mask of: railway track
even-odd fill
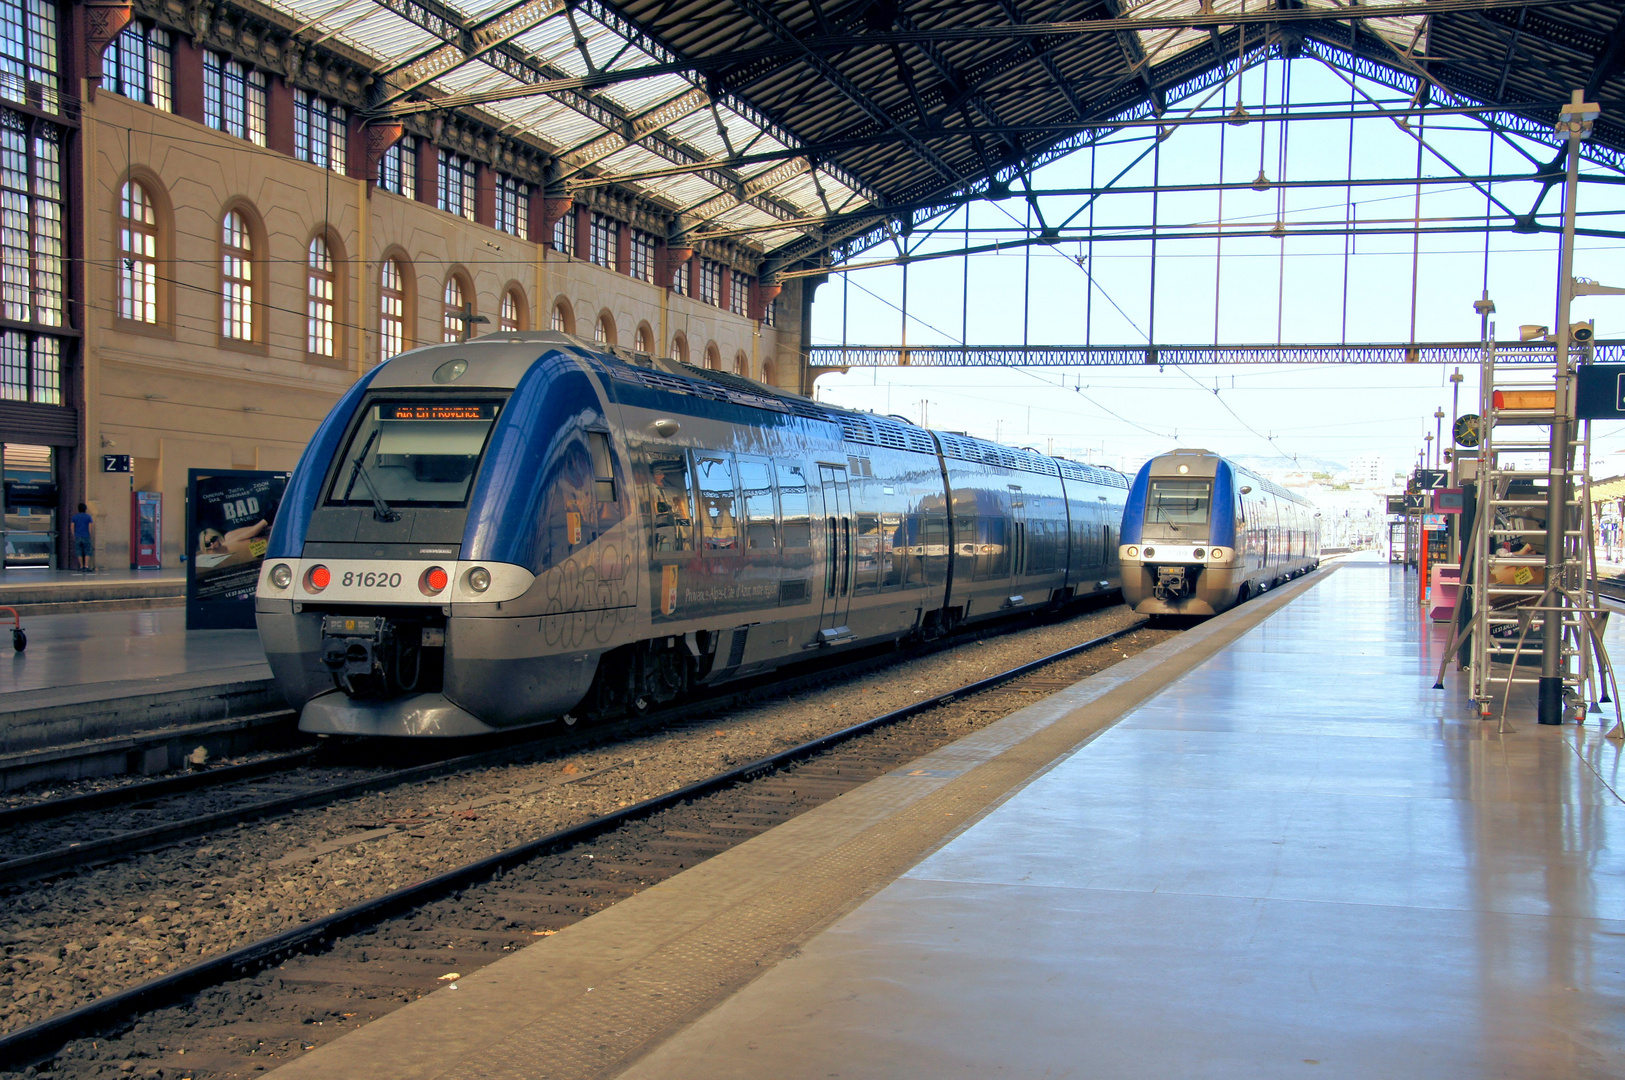
[[[438,744],[416,742],[386,751],[418,763],[381,769],[374,763],[362,764],[350,743],[330,744],[217,770],[122,785],[86,794],[47,800],[0,811],[0,889],[167,847],[232,828],[436,778],[622,740],[644,731],[678,727],[718,711],[745,706],[766,693],[777,695],[810,689],[907,659],[927,655],[1007,632],[1009,627],[993,627],[899,650],[879,649],[834,667],[812,664],[737,684],[641,715],[574,729],[552,725],[480,739]],[[376,755],[377,742],[368,742],[361,753]]]
[[[162,1076],[247,1076],[338,1034],[726,849],[1072,682],[1100,665],[1092,653],[1128,637],[1136,651],[1171,636],[1136,623],[1067,649],[521,844],[100,999],[0,1038],[0,1060],[23,1064],[53,1057],[51,1075],[91,1075],[108,1066],[163,1070]],[[566,781],[587,784],[618,768],[613,765]],[[125,1033],[110,1040],[102,1034],[117,1027]]]

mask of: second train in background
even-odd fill
[[[1124,511],[1120,552],[1124,600],[1137,612],[1150,615],[1214,615],[1273,586],[1316,568],[1319,557],[1319,515],[1307,500],[1225,458],[1204,449],[1178,449],[1151,459],[1140,469],[1130,489]]]

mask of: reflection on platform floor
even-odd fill
[[[1509,735],[1477,719],[1455,673],[1444,692],[1431,689],[1445,629],[1420,623],[1400,569],[1356,559],[1049,771],[841,921],[623,1074],[641,1080],[708,1077],[1126,1077],[1583,1078],[1625,1076],[1625,864],[1620,743],[1604,740],[1600,720],[1555,728],[1518,720]]]

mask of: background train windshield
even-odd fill
[[[380,499],[391,507],[459,507],[465,504],[489,435],[502,403],[487,401],[424,401],[371,402],[342,459],[329,494],[328,505],[376,505]]]
[[[1152,479],[1146,515],[1146,523],[1163,523],[1200,525],[1208,523],[1209,515],[1211,484],[1204,480],[1175,479],[1163,480]]]

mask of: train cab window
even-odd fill
[[[1186,479],[1152,479],[1151,483],[1146,516],[1146,523],[1165,523],[1177,525],[1200,525],[1208,523],[1211,486],[1210,481]]]
[[[588,442],[591,455],[596,495],[600,502],[616,502],[616,488],[613,469],[613,460],[608,434],[599,432],[587,432]]]
[[[755,552],[770,552],[776,550],[776,522],[772,470],[769,463],[741,458],[737,463],[740,491],[745,520],[746,547]]]
[[[693,550],[693,520],[691,485],[686,455],[679,452],[674,454],[656,454],[649,459],[650,490],[649,511],[654,552],[684,552]]]
[[[710,451],[696,451],[694,455],[696,479],[699,488],[701,512],[704,531],[703,543],[707,555],[733,555],[739,551],[739,530],[738,497],[735,489],[732,458],[728,454]]]
[[[497,401],[372,401],[367,406],[332,481],[327,505],[387,507],[460,507],[465,505],[490,433],[502,404]]]
[[[786,549],[802,549],[811,547],[810,507],[807,482],[801,466],[780,463],[776,466],[782,525],[783,544]]]

